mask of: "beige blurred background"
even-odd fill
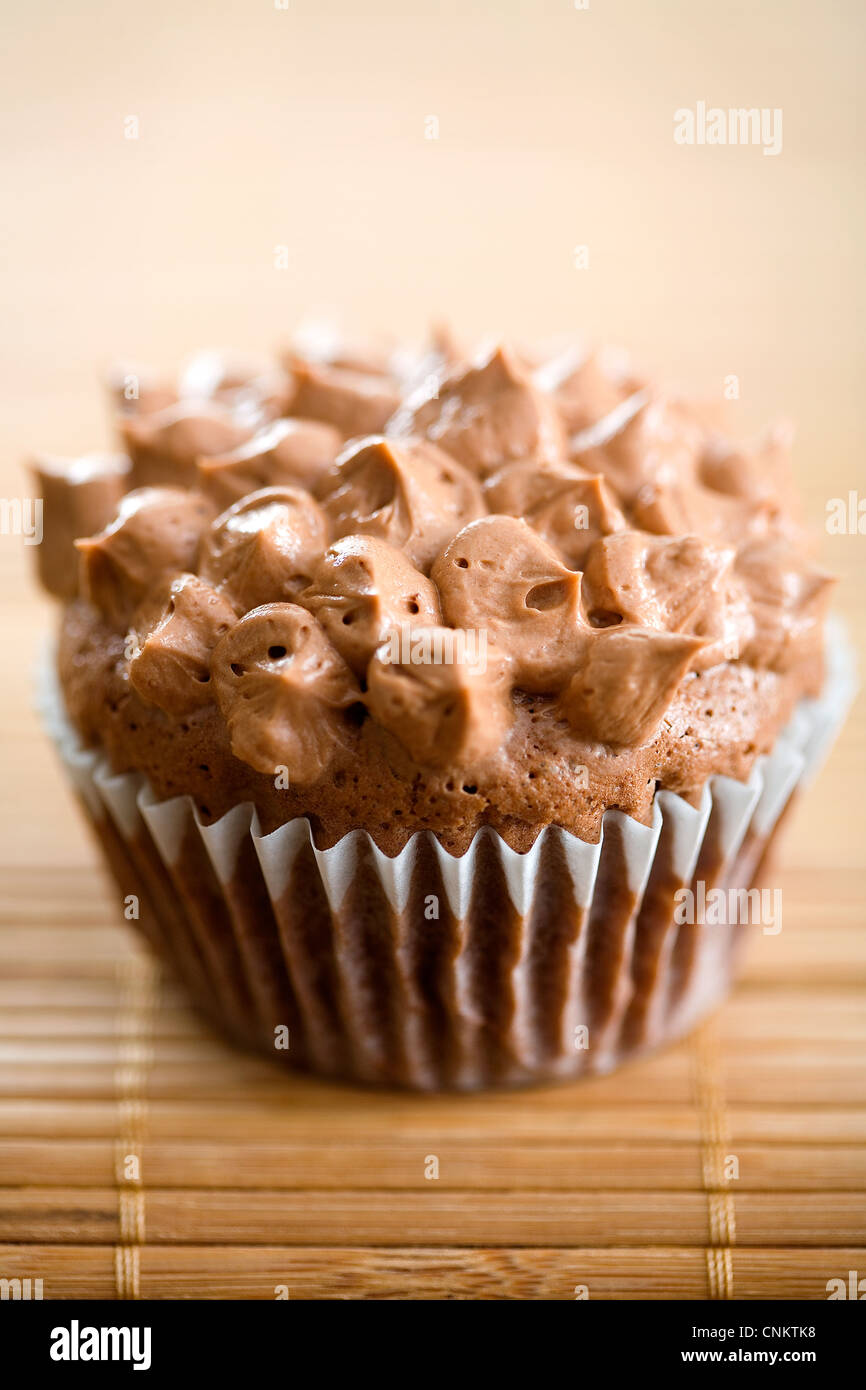
[[[348,329],[395,329],[420,336],[430,318],[448,318],[463,332],[503,331],[524,338],[569,330],[621,343],[670,382],[721,397],[726,376],[739,377],[743,430],[783,413],[798,424],[797,464],[815,525],[823,527],[826,500],[862,485],[866,424],[864,397],[864,11],[861,0],[714,2],[703,0],[591,0],[584,11],[571,0],[367,0],[174,0],[3,1],[2,182],[7,214],[2,235],[2,494],[26,494],[20,459],[32,450],[77,451],[108,439],[98,373],[114,355],[171,366],[197,346],[271,347],[309,315],[336,312]],[[51,610],[34,596],[21,540],[0,536],[7,760],[0,834],[19,863],[40,863],[49,839],[64,862],[91,851],[69,833],[66,794],[28,708],[31,665]],[[862,798],[866,745],[858,721],[825,777],[821,818],[798,812],[786,856],[832,866],[862,855]],[[784,149],[774,158],[755,147],[682,147],[673,142],[673,112],[697,104],[782,108]],[[864,536],[824,537],[824,558],[843,578],[839,607],[855,616],[862,600]],[[574,268],[577,245],[588,248],[589,268]],[[276,246],[288,247],[288,269],[275,268]],[[138,139],[126,139],[129,116],[138,120]]]

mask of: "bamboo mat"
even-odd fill
[[[731,1002],[694,1036],[672,1049],[590,1083],[474,1097],[380,1095],[286,1076],[269,1062],[229,1049],[204,1028],[123,925],[107,884],[89,866],[5,871],[0,954],[0,1277],[42,1278],[44,1297],[339,1298],[825,1298],[827,1280],[866,1270],[866,1009],[866,941],[862,932],[861,874],[788,870],[783,879],[786,924],[780,937],[756,937],[747,974]]]

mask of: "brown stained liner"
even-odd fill
[[[121,899],[121,904],[131,893],[138,900],[138,916],[135,920],[151,946],[161,957],[170,952],[169,942],[170,938],[163,925],[165,918],[152,907],[149,900],[153,895],[150,883],[142,877],[135,865],[126,841],[119,835],[109,817],[98,819],[89,814],[88,822],[96,840],[102,850]],[[82,796],[79,801],[82,806],[87,806]]]
[[[577,903],[560,836],[548,835],[541,850],[537,884],[527,923],[530,1022],[534,1059],[537,1063],[552,1061],[561,1056],[569,1041],[563,1036],[570,978],[570,953],[584,926],[585,912]]]
[[[666,1009],[667,1015],[673,1015],[680,1005],[691,981],[696,964],[704,929],[698,922],[677,924],[670,960]],[[718,883],[724,864],[721,835],[722,812],[715,804],[711,811],[692,881],[692,888],[702,880],[708,891]]]
[[[436,853],[428,837],[421,835],[406,907],[406,920],[414,925],[407,933],[411,989],[409,1007],[417,1012],[419,1041],[423,1057],[423,1071],[430,1084],[446,1087],[456,1084],[460,1055],[460,1043],[455,975],[455,962],[461,946],[460,927],[450,908]],[[435,898],[438,917],[427,917],[428,899]]]
[[[225,900],[249,986],[262,1024],[265,1045],[275,1046],[275,1029],[282,1026],[289,1028],[289,1048],[300,1065],[307,1059],[299,1008],[286,968],[273,910],[252,839],[245,837],[241,842],[235,873],[230,883],[224,887]]]
[[[191,815],[185,827],[179,855],[168,868],[179,906],[185,913],[206,965],[213,993],[211,1011],[222,1025],[236,1030],[241,1038],[250,1039],[258,1035],[258,1021],[234,935],[232,924],[223,889],[210,862]]]
[[[684,885],[673,864],[674,828],[669,821],[663,824],[655,856],[636,921],[630,975],[633,994],[625,1012],[620,1029],[619,1044],[622,1049],[629,1050],[651,1045],[655,1034],[663,1027],[664,990],[668,979],[667,970],[676,930],[673,919],[676,892]]]
[[[352,1055],[361,1079],[382,1084],[406,1084],[409,1080],[403,1025],[406,1003],[397,957],[398,921],[382,886],[369,841],[359,839],[354,876],[334,921],[341,980],[342,1013],[349,1021],[352,1038]]]
[[[594,892],[586,927],[587,939],[585,962],[585,996],[591,1048],[595,1050],[606,1045],[603,1041],[626,983],[632,931],[637,900],[633,891],[628,887],[627,856],[621,828],[615,821],[606,825]]]
[[[200,1007],[244,1044],[274,1055],[274,1027],[284,1023],[291,1033],[287,1060],[300,1067],[365,1083],[444,1089],[520,1082],[543,1076],[569,1052],[564,1025],[572,987],[572,949],[586,932],[585,956],[577,983],[590,1027],[590,1051],[576,1052],[568,1074],[595,1069],[672,1037],[725,991],[748,928],[735,926],[726,941],[711,942],[700,925],[673,924],[674,893],[682,885],[671,863],[672,829],[664,827],[640,908],[626,884],[625,845],[615,822],[607,828],[589,913],[578,906],[560,836],[548,835],[541,850],[534,897],[525,921],[513,906],[494,839],[486,831],[479,839],[470,905],[463,925],[451,913],[436,853],[427,837],[419,837],[405,911],[397,915],[383,889],[369,841],[358,840],[354,877],[336,916],[331,912],[312,847],[306,843],[295,857],[286,889],[276,902],[270,900],[252,840],[242,840],[235,874],[229,886],[220,885],[191,818],[177,863],[167,871],[147,831],[128,844],[107,820],[93,823],[120,888],[140,896],[140,927],[156,950],[174,966]],[[751,870],[767,860],[767,839],[747,835],[725,884],[751,886]],[[524,951],[527,986],[526,1038],[516,1036],[515,973]],[[691,884],[721,864],[712,825]],[[438,919],[424,916],[431,895],[438,900]],[[458,995],[457,972],[469,997],[466,1012]],[[710,946],[718,954],[717,969],[706,960]]]
[[[341,1013],[339,974],[334,952],[335,943],[331,913],[312,847],[306,843],[294,861],[285,890],[274,903],[275,920],[283,955],[296,998],[310,1062],[327,1075],[340,1075],[350,1070],[346,1025]]]
[[[139,837],[129,841],[121,837],[109,816],[96,820],[85,800],[81,798],[81,804],[88,813],[87,819],[106,855],[107,860],[121,893],[134,892],[139,900],[139,926],[160,958],[171,964],[180,976],[198,1007],[213,1011],[214,986],[208,975],[203,956],[163,864],[143,823]],[[235,1026],[241,1023],[238,1015]]]
[[[515,1006],[513,971],[520,955],[523,923],[511,901],[500,859],[491,835],[485,831],[480,836],[477,848],[472,890],[465,926],[464,955],[469,984],[470,1006],[473,1018],[474,1054],[469,1059],[477,1084],[490,1084],[509,1079],[516,1062],[512,1034]]]

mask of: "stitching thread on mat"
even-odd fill
[[[118,1299],[136,1300],[140,1298],[140,1248],[146,1241],[146,1213],[142,1169],[141,1145],[147,1129],[146,1076],[153,1060],[153,1050],[150,1042],[159,988],[159,967],[146,953],[136,953],[119,966],[120,998],[118,1020],[118,1061],[115,1071],[115,1090],[118,1107],[118,1136],[115,1142],[115,1179],[118,1190],[118,1214],[119,1242],[115,1248],[115,1286]],[[127,1167],[130,1158],[135,1159],[135,1174],[129,1177]]]
[[[733,1248],[736,1243],[736,1227],[734,1197],[725,1177],[726,1154],[730,1151],[730,1134],[726,1101],[721,1075],[719,1044],[714,1020],[708,1020],[694,1034],[692,1054],[694,1090],[700,1125],[702,1178],[707,1197],[709,1242],[706,1252],[708,1298],[725,1300],[734,1298]]]

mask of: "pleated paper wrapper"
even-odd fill
[[[724,998],[734,973],[751,912],[729,911],[720,925],[679,919],[677,891],[687,887],[699,902],[715,887],[725,890],[728,903],[760,881],[774,834],[793,795],[818,769],[846,713],[856,682],[845,634],[831,629],[826,680],[820,698],[801,701],[771,753],[758,759],[747,782],[711,777],[696,808],[671,792],[657,792],[650,826],[609,809],[596,845],[553,826],[542,831],[529,853],[517,854],[490,828],[480,829],[461,858],[447,853],[429,831],[416,834],[396,857],[388,857],[359,829],[320,851],[304,817],[262,835],[254,807],[240,804],[214,823],[203,825],[189,796],[160,802],[141,775],[114,775],[102,753],[84,746],[66,719],[55,676],[42,680],[43,715],[124,896],[138,898],[138,926],[217,1027],[282,1062],[329,1076],[373,1084],[430,1089],[469,1089],[595,1074],[682,1034]]]

